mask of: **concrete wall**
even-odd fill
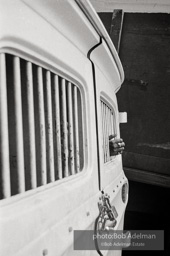
[[[125,12],[140,12],[159,13],[159,12],[166,13],[170,13],[170,0],[90,0],[90,1],[97,12],[111,12],[115,9],[121,9]]]

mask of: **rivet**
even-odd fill
[[[113,194],[115,191],[116,190],[113,190]]]
[[[43,251],[43,256],[44,256],[48,255],[48,251],[49,250],[45,249]]]
[[[68,232],[70,232],[74,231],[73,230],[72,226],[71,228],[70,226],[68,230],[70,231]]]

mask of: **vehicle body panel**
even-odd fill
[[[98,162],[96,125],[99,126],[99,132],[101,137],[102,131],[100,115],[101,113],[99,104],[100,100],[100,94],[103,94],[108,100],[115,110],[117,130],[119,136],[118,112],[115,92],[121,85],[120,71],[112,58],[112,53],[104,41],[101,47],[92,54],[90,60],[87,57],[88,52],[96,45],[100,43],[100,36],[87,17],[81,10],[75,1],[13,1],[9,0],[0,2],[1,10],[0,21],[0,52],[10,54],[16,56],[54,73],[75,84],[81,92],[84,145],[84,165],[83,170],[79,173],[68,177],[30,190],[5,199],[0,202],[1,209],[0,214],[0,254],[9,256],[44,255],[92,255],[97,255],[97,251],[74,251],[73,244],[73,230],[79,230],[94,229],[94,222],[99,213],[98,203],[101,192],[99,186],[99,175],[102,183],[102,188],[110,194],[112,205],[114,204],[119,214],[117,221],[117,228],[123,229],[124,212],[126,205],[122,202],[121,195],[121,190],[122,186],[127,180],[122,169],[121,159],[120,155],[110,163],[103,165],[102,158],[102,143],[100,140],[100,160]],[[98,104],[96,113],[95,105],[94,75],[91,61],[93,61],[96,69],[97,92]],[[101,61],[104,55],[109,66],[105,66]],[[96,124],[96,114],[98,115],[99,123]],[[113,72],[108,69],[111,65]],[[99,164],[101,173],[99,173]],[[101,57],[97,59],[99,54]]]

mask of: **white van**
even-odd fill
[[[107,33],[94,10],[88,1],[80,0],[0,0],[0,149],[0,199],[0,255],[7,256],[27,256],[90,255],[98,255],[97,250],[75,251],[73,244],[74,230],[94,230],[94,225],[102,207],[106,207],[107,201],[106,218],[109,210],[112,215],[112,228],[122,230],[123,228],[125,210],[128,199],[128,182],[123,172],[121,155],[111,157],[109,150],[109,136],[116,133],[119,138],[119,114],[117,105],[116,94],[125,78],[120,61],[113,45]],[[120,251],[110,251],[111,255],[121,255]],[[102,222],[102,228],[105,229],[105,222]],[[101,225],[96,225],[99,230]]]

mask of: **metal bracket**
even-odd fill
[[[110,200],[110,196],[106,193],[105,195],[104,191],[101,191],[101,197],[98,199],[100,200],[98,204],[99,210],[100,211],[98,221],[98,231],[103,230],[108,230],[112,229],[116,226],[117,222],[116,219],[118,215],[118,214],[115,207],[113,206],[111,206]]]

